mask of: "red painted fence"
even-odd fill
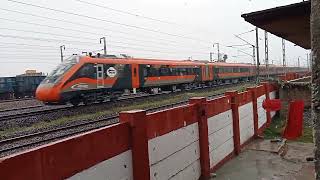
[[[209,177],[211,172],[215,171],[232,157],[238,155],[243,147],[255,137],[262,133],[262,130],[270,124],[272,115],[268,112],[261,111],[263,99],[275,98],[278,87],[272,84],[264,83],[260,86],[249,88],[245,92],[239,93],[235,91],[226,92],[225,96],[210,100],[203,98],[192,98],[187,105],[147,114],[141,110],[124,112],[120,113],[120,123],[69,138],[6,157],[0,159],[0,179],[10,180],[22,179],[45,180],[56,179],[128,179],[138,180],[161,179],[197,179],[201,177],[205,179]]]

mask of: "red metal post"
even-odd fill
[[[257,92],[256,87],[250,87],[246,89],[248,90],[247,91],[251,93],[252,95],[253,111],[254,129],[254,136],[257,137],[258,135],[258,116],[257,101]]]
[[[236,155],[240,154],[241,150],[240,139],[240,133],[239,116],[239,106],[238,97],[237,99],[238,92],[236,91],[228,91],[224,94],[227,96],[230,96],[231,100],[231,105],[233,120],[233,133],[234,147],[235,153]]]
[[[208,179],[210,176],[210,167],[209,148],[208,129],[208,124],[206,108],[206,98],[202,97],[197,97],[193,98],[190,98],[189,101],[190,104],[196,104],[198,107],[198,122],[199,136],[200,154],[201,174],[201,179]]]
[[[150,174],[149,159],[148,148],[147,125],[146,111],[142,110],[134,110],[136,111],[131,111],[121,112],[120,115],[120,122],[123,123],[127,122],[130,123],[131,129],[131,141],[132,153],[133,173],[133,179],[136,180],[150,180]]]
[[[270,98],[269,93],[270,95],[270,91],[269,88],[270,84],[267,82],[262,82],[261,84],[264,86],[266,95],[266,100],[269,100]],[[271,123],[271,115],[270,111],[268,111],[266,112],[267,122],[267,128]]]

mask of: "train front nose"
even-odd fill
[[[41,101],[51,103],[55,103],[59,102],[60,98],[59,92],[58,92],[57,88],[50,84],[40,84],[37,89],[36,92],[36,98]]]

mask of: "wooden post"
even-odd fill
[[[120,122],[122,123],[126,123],[124,122],[130,123],[131,129],[131,141],[132,153],[133,175],[133,179],[136,180],[150,180],[150,173],[149,160],[148,147],[147,126],[146,111],[142,110],[133,110],[135,111],[131,111],[121,112],[119,118],[120,116]]]
[[[239,116],[239,106],[238,97],[237,99],[238,92],[236,91],[228,91],[224,94],[227,96],[230,96],[231,100],[231,105],[233,120],[233,134],[234,146],[234,150],[236,155],[239,155],[241,151],[240,137],[240,133]]]
[[[210,166],[209,147],[208,127],[207,113],[206,110],[206,98],[202,97],[197,97],[193,98],[189,98],[189,104],[196,104],[198,108],[198,120],[199,138],[200,154],[201,174],[201,179],[206,179],[210,178]]]

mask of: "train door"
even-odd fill
[[[103,88],[104,86],[104,70],[103,66],[104,68],[103,64],[98,64],[96,65],[97,75],[97,88]]]
[[[131,65],[132,67],[132,72],[131,70],[132,74],[132,84],[133,92],[136,93],[136,89],[139,88],[140,84],[139,77],[139,65],[137,64],[133,64]]]
[[[208,81],[210,79],[209,66],[207,63],[205,66],[205,80]]]

